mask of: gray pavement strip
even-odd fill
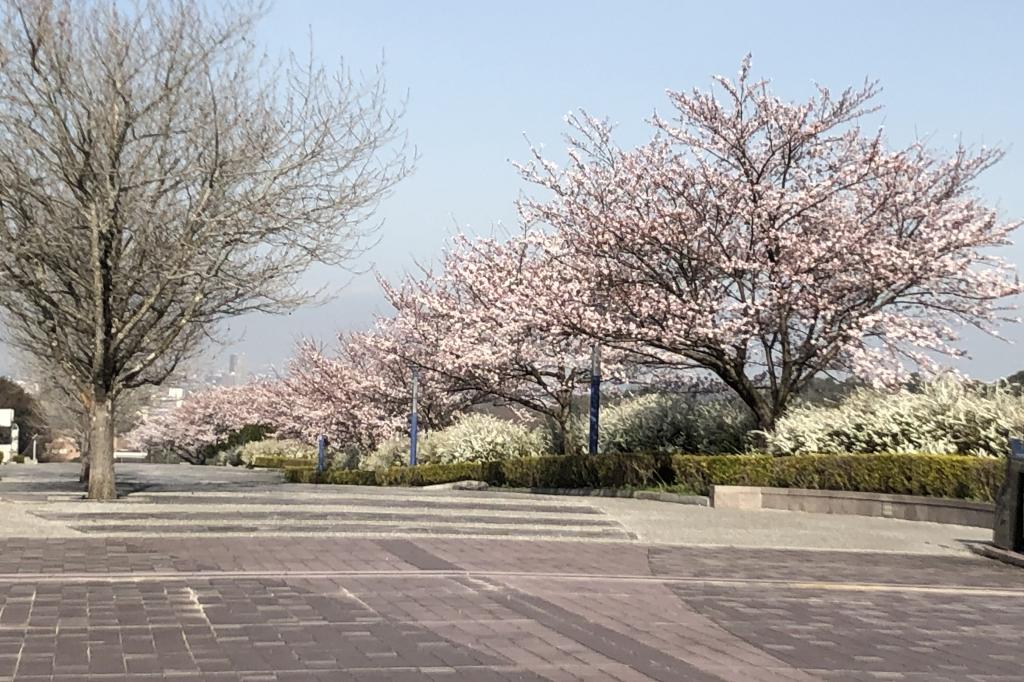
[[[432,553],[416,543],[406,540],[383,540],[375,543],[389,553],[419,570],[445,570],[449,571],[458,570],[458,566]]]
[[[254,524],[244,525],[222,524],[205,525],[169,524],[116,524],[72,525],[73,529],[90,535],[147,536],[225,534],[256,534],[264,535],[283,534],[345,534],[397,536],[407,535],[497,537],[511,537],[529,539],[555,538],[628,540],[634,538],[627,530],[612,527],[590,528],[579,528],[524,526],[509,528],[491,526],[482,527],[464,523],[398,525],[393,523],[375,524],[365,522],[349,524]]]
[[[574,503],[560,504],[551,504],[550,499],[536,502],[529,499],[506,501],[507,498],[498,498],[494,501],[481,497],[468,501],[435,496],[412,499],[416,495],[402,488],[397,494],[407,498],[403,499],[381,495],[289,495],[281,493],[267,494],[238,495],[218,494],[214,495],[144,494],[130,496],[122,501],[134,504],[213,504],[298,506],[313,505],[326,507],[358,504],[362,506],[385,506],[391,508],[444,508],[474,510],[521,511],[601,515],[602,511],[591,506]]]
[[[576,642],[586,648],[624,665],[651,679],[660,682],[677,682],[682,679],[691,682],[723,682],[721,677],[707,672],[679,658],[559,606],[543,598],[511,587],[497,580],[486,579],[480,582],[490,585],[491,589],[480,590],[481,594],[498,603],[505,608]],[[466,581],[467,586],[472,586],[471,581]]]
[[[0,585],[16,583],[38,583],[100,584],[129,582],[193,582],[197,580],[214,585],[221,581],[278,579],[283,580],[310,580],[352,578],[371,578],[377,580],[437,579],[443,580],[466,576],[476,579],[510,579],[521,585],[536,581],[546,584],[565,583],[567,592],[602,584],[613,585],[659,585],[682,590],[699,590],[718,596],[719,592],[706,592],[707,588],[721,588],[725,590],[752,590],[756,592],[823,593],[877,594],[940,595],[962,597],[1024,599],[1024,587],[991,587],[950,583],[860,582],[845,580],[816,580],[756,578],[717,578],[686,576],[661,576],[622,574],[476,570],[463,568],[431,555],[413,556],[410,552],[397,548],[396,554],[413,569],[290,570],[239,570],[165,571],[161,570],[124,572],[112,571],[91,574],[30,572],[26,573],[0,573]],[[382,538],[377,543],[400,542],[412,542],[404,539]]]
[[[185,523],[210,521],[231,522],[236,520],[271,521],[287,520],[319,522],[330,521],[348,522],[352,521],[437,522],[452,522],[464,524],[586,526],[621,528],[621,525],[610,519],[578,518],[563,516],[524,516],[424,513],[390,513],[386,511],[332,511],[328,516],[319,511],[287,512],[270,510],[243,512],[232,511],[220,512],[200,512],[192,511],[170,512],[78,512],[30,512],[36,516],[47,520],[123,522],[128,521],[171,521]]]

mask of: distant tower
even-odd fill
[[[247,374],[245,358],[245,353],[240,354],[231,354],[229,357],[229,364],[227,382],[230,385],[239,385],[244,384],[247,379]]]

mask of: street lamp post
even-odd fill
[[[592,352],[590,396],[588,452],[593,455],[598,453],[601,372],[601,355],[600,344],[594,343]]]
[[[418,370],[414,367],[412,370],[412,395],[410,419],[410,439],[409,462],[410,466],[415,466],[417,462],[417,447],[418,425],[417,405],[418,391]]]

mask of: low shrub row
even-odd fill
[[[480,480],[495,486],[535,488],[595,488],[650,487],[663,484],[702,495],[708,494],[712,485],[743,485],[902,494],[993,501],[1004,476],[1004,463],[999,459],[946,455],[897,454],[768,456],[764,455],[634,455],[606,454],[594,456],[543,456],[490,462],[421,465],[416,467],[393,467],[382,471],[331,470],[318,476],[311,467],[285,469],[288,481],[364,485],[395,485],[420,486],[464,480]]]
[[[375,472],[350,469],[330,469],[317,475],[315,468],[308,465],[301,467],[288,467],[283,470],[286,481],[294,483],[319,483],[345,485],[358,485],[373,486],[378,484]]]
[[[452,464],[432,464],[413,467],[394,467],[385,470],[373,471],[350,469],[331,469],[318,474],[313,466],[293,467],[285,468],[284,473],[286,481],[294,483],[325,483],[345,485],[371,485],[421,486],[467,480],[484,480],[494,463],[456,463]]]
[[[258,456],[251,459],[250,468],[263,468],[280,469],[310,467],[315,466],[315,460],[307,457],[299,458],[284,456]]]
[[[712,485],[741,485],[916,495],[985,501],[993,501],[1004,478],[1004,462],[998,459],[965,456],[914,454],[862,454],[858,455],[799,455],[783,457],[762,456],[673,456],[674,484],[690,489],[697,494],[707,495]]]

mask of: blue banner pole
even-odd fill
[[[410,415],[410,438],[409,465],[414,467],[417,463],[417,448],[418,426],[417,404],[418,382],[418,372],[416,368],[412,368],[412,407]]]
[[[317,444],[318,448],[317,458],[317,473],[319,474],[324,472],[326,464],[326,435],[319,435]]]
[[[598,453],[599,435],[600,393],[601,377],[601,366],[600,345],[595,343],[592,352],[592,359],[590,393],[589,428],[588,452],[593,455]]]

